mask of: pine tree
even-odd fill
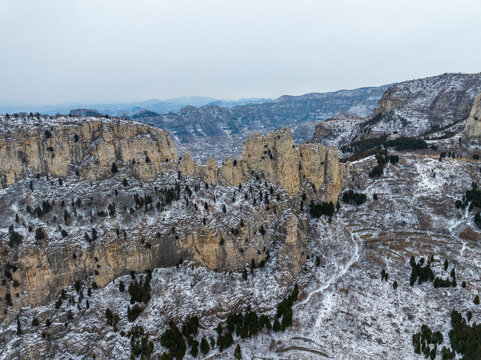
[[[244,269],[242,275],[243,280],[247,280],[247,271],[248,270]]]
[[[17,330],[16,334],[19,336],[23,335],[22,334],[21,324],[18,315],[17,317]]]
[[[274,321],[272,328],[274,332],[277,332],[281,330],[281,326],[277,318]]]
[[[239,344],[238,344],[234,351],[234,358],[238,360],[242,359],[241,349]]]
[[[198,348],[199,344],[197,340],[192,341],[191,354],[194,358],[197,357],[199,350]]]
[[[209,342],[204,338],[202,338],[200,345],[200,350],[204,356],[205,355],[210,351]]]

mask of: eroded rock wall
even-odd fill
[[[0,182],[3,188],[28,175],[49,175],[61,177],[76,173],[80,178],[97,180],[111,176],[113,162],[119,167],[126,167],[129,173],[143,180],[152,180],[155,176],[169,167],[171,160],[177,159],[177,151],[167,131],[150,126],[126,121],[94,118],[85,120],[58,120],[51,123],[40,120],[36,123],[30,124],[17,119],[9,120],[2,118],[1,122],[3,126],[0,136]]]
[[[481,137],[481,92],[475,99],[468,118],[465,127],[463,131],[463,135],[469,138],[477,138]]]
[[[240,184],[242,179],[252,172],[264,173],[269,181],[273,183],[278,183],[291,195],[298,195],[304,180],[312,184],[317,191],[321,191],[325,200],[335,203],[349,175],[349,164],[340,164],[336,147],[325,147],[320,144],[303,144],[296,147],[291,133],[287,128],[269,133],[264,137],[255,133],[244,142],[241,159],[234,166],[230,158],[224,163],[219,172],[225,180],[232,185]]]

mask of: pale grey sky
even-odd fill
[[[220,98],[265,97],[377,85],[447,72],[481,72],[481,0],[329,0],[154,0],[0,0],[0,105],[53,104],[68,102],[118,102],[197,95]]]

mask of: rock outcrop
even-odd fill
[[[229,160],[225,161],[219,172],[227,182],[234,186],[242,183],[242,179],[252,172],[264,173],[270,182],[279,183],[291,196],[299,193],[303,179],[312,184],[316,190],[322,190],[324,199],[335,203],[342,188],[343,178],[348,179],[349,165],[339,163],[336,147],[327,147],[317,144],[303,144],[297,147],[294,142],[290,130],[286,128],[269,133],[263,137],[258,134],[254,134],[245,141],[243,145],[242,157],[235,165]]]
[[[201,173],[201,178],[204,182],[208,184],[212,184],[217,182],[217,167],[215,162],[213,158],[209,158],[209,159],[203,167],[202,166]]]
[[[143,180],[150,180],[170,166],[169,162],[177,158],[177,151],[167,131],[150,126],[128,121],[90,118],[87,121],[67,118],[53,119],[12,119],[0,118],[2,129],[0,133],[0,184],[5,187],[28,175],[50,175],[60,177],[76,174],[82,179],[102,179],[110,176],[124,166],[127,172]]]
[[[288,193],[293,194],[298,193],[300,184],[299,169],[299,156],[290,132],[287,128],[278,131],[272,132],[263,137],[258,134],[254,134],[245,141],[243,145],[241,164],[248,171],[253,171],[266,173],[270,182],[278,182]]]
[[[234,186],[241,185],[243,181],[244,176],[244,172],[240,163],[236,160],[233,161],[231,158],[227,158],[222,164],[221,168],[219,170],[219,176],[224,179],[230,184]]]
[[[467,119],[465,127],[463,131],[463,135],[469,138],[477,138],[481,137],[481,92],[476,98],[471,109],[468,119]]]
[[[197,175],[198,171],[197,165],[195,164],[193,160],[189,149],[187,149],[184,154],[179,164],[179,171],[180,171],[182,175],[188,175],[193,176]]]

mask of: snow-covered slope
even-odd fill
[[[309,258],[297,280],[300,288],[299,300],[293,306],[294,324],[283,333],[265,329],[253,337],[245,339],[234,336],[235,344],[239,344],[245,359],[346,359],[422,359],[413,352],[412,336],[424,324],[444,334],[444,346],[449,346],[449,315],[454,308],[464,314],[470,310],[473,315],[471,322],[481,320],[481,309],[472,302],[480,288],[478,282],[481,273],[479,231],[473,223],[472,214],[456,209],[454,203],[474,181],[479,180],[479,164],[451,159],[439,162],[437,158],[422,155],[404,154],[396,165],[388,165],[381,179],[370,179],[365,172],[375,164],[373,157],[351,164],[356,181],[352,188],[367,194],[367,202],[359,206],[344,204],[329,222],[327,218],[311,219],[307,213],[299,216],[312,224],[308,247]],[[3,352],[0,358],[59,358],[129,359],[131,345],[129,337],[125,335],[134,325],[141,325],[154,345],[154,355],[166,351],[160,344],[160,337],[171,319],[180,324],[191,316],[199,316],[200,328],[197,339],[217,337],[215,328],[230,311],[245,311],[249,305],[257,313],[274,318],[277,304],[292,289],[292,285],[283,286],[278,280],[288,269],[280,268],[274,255],[264,268],[254,269],[244,281],[240,273],[219,273],[184,262],[179,268],[155,269],[151,280],[152,298],[145,309],[134,322],[127,321],[128,294],[118,291],[120,280],[127,285],[132,281],[129,275],[120,277],[102,289],[92,291],[91,297],[86,294],[91,280],[85,280],[82,300],[72,286],[67,288],[66,299],[58,310],[53,301],[49,306],[22,309],[19,318],[23,334],[16,335],[17,325],[15,321],[1,327]],[[435,274],[445,277],[455,267],[458,285],[454,288],[434,288],[431,282],[409,286],[411,256],[428,258],[433,255],[432,267]],[[200,358],[231,359],[235,345],[221,352],[216,348]],[[106,323],[105,312],[108,307],[120,316],[117,333]],[[381,281],[382,268],[389,274],[388,281]],[[35,316],[40,321],[39,327],[30,325]],[[449,261],[448,271],[442,269],[445,258]],[[51,320],[50,328],[44,325],[47,318]],[[269,250],[276,255],[276,246]],[[465,288],[460,285],[464,280],[467,284]]]

